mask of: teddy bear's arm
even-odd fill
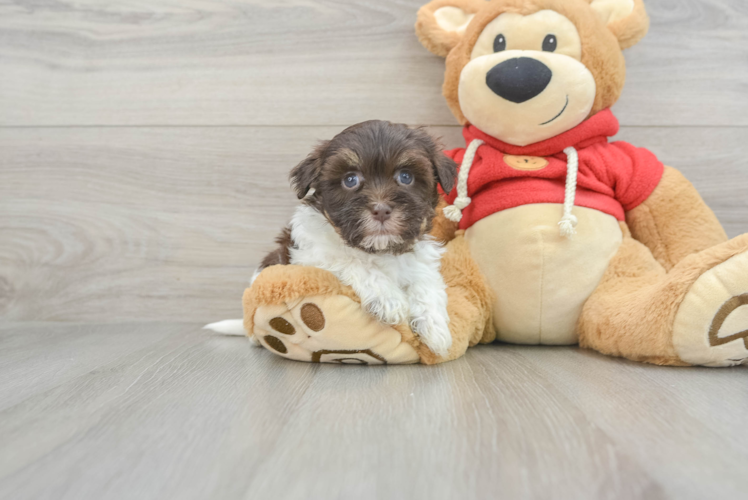
[[[728,237],[712,210],[708,207],[692,184],[677,169],[666,167],[661,181],[647,200],[626,214],[626,221],[634,238],[647,246],[661,265],[668,271],[685,257],[727,241]]]
[[[444,216],[443,210],[448,204],[444,198],[441,198],[436,209],[436,215],[432,221],[433,226],[430,235],[439,242],[446,244],[454,239],[456,231],[458,230],[459,224],[451,221]]]

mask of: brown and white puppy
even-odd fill
[[[349,127],[331,140],[323,142],[302,162],[292,170],[290,177],[292,185],[302,203],[315,209],[326,217],[347,245],[371,253],[400,254],[411,250],[414,244],[430,231],[439,197],[437,189],[439,183],[448,193],[454,186],[457,165],[443,154],[442,150],[430,135],[421,129],[411,129],[404,125],[372,120]],[[262,263],[261,268],[277,264],[290,264],[290,225],[277,240],[281,247],[268,255]]]
[[[313,266],[328,270],[357,292],[365,308],[383,322],[389,324],[409,323],[431,349],[438,354],[445,354],[452,344],[448,324],[446,287],[440,273],[441,246],[428,235],[439,199],[438,184],[448,193],[454,186],[457,167],[430,135],[423,130],[382,121],[368,121],[350,127],[332,139],[321,144],[291,172],[292,185],[302,203],[277,241],[281,246],[265,258],[259,269],[280,263]]]

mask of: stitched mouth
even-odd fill
[[[566,102],[563,108],[560,113],[558,113],[555,117],[548,121],[540,124],[541,126],[546,125],[551,123],[557,119],[564,113],[567,108],[569,103],[569,98],[567,94],[566,98]]]

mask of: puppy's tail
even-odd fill
[[[246,336],[248,332],[244,329],[243,320],[239,319],[235,319],[231,320],[225,320],[209,324],[202,328],[223,334],[228,335]]]

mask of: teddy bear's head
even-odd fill
[[[625,65],[622,50],[635,44],[646,34],[649,22],[642,0],[433,0],[419,10],[416,31],[425,48],[446,58],[446,71],[443,92],[453,113],[462,124],[470,123],[491,136],[514,145],[523,146],[551,138],[576,126],[592,115],[613,105],[620,95],[625,79]]]

